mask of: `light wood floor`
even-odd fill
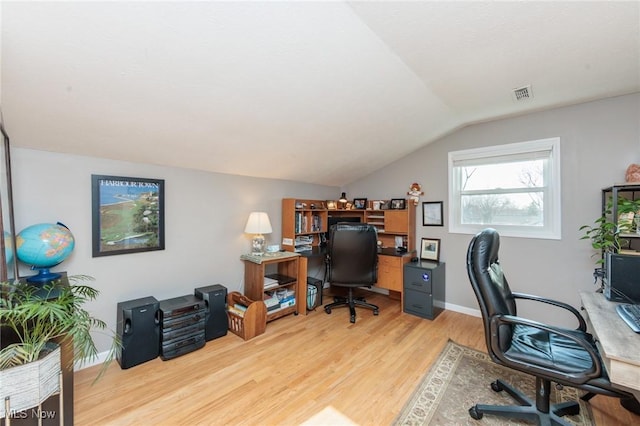
[[[334,309],[330,316],[318,309],[306,316],[288,316],[269,323],[265,334],[246,342],[232,333],[208,342],[204,348],[169,361],[155,360],[124,370],[114,361],[101,381],[92,384],[100,366],[78,371],[75,376],[75,425],[182,424],[249,425],[297,425],[330,405],[359,425],[390,425],[436,358],[448,339],[484,351],[484,335],[479,318],[445,310],[434,322],[402,313],[399,302],[374,293],[366,298],[380,307],[379,317],[367,310],[358,308],[356,324],[350,324],[347,308]],[[625,411],[615,399],[597,396],[591,402],[597,425],[610,426],[640,424],[640,418]]]

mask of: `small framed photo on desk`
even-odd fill
[[[402,198],[398,198],[400,199],[391,199],[391,205],[390,207],[391,209],[402,210],[406,208],[406,200]]]
[[[426,238],[421,238],[421,244],[420,259],[425,260],[439,262],[440,246],[440,239]]]
[[[367,198],[354,198],[353,204],[355,209],[366,209],[367,202]]]

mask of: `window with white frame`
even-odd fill
[[[560,138],[550,138],[539,140],[452,152],[448,154],[449,180],[449,231],[455,233],[465,233],[474,234],[487,227],[496,228],[501,235],[519,237],[561,239],[560,176]]]

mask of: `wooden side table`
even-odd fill
[[[261,301],[269,297],[267,293],[280,292],[295,292],[295,304],[283,307],[267,312],[267,323],[283,316],[293,313],[296,315],[300,312],[306,312],[306,297],[300,298],[306,294],[306,276],[300,276],[300,253],[288,252],[279,252],[262,256],[244,255],[240,256],[245,265],[244,286],[244,293],[250,300]],[[277,285],[265,289],[265,279],[267,275],[278,281]]]

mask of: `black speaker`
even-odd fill
[[[159,302],[153,296],[117,303],[117,334],[122,341],[122,345],[118,352],[116,357],[122,369],[126,369],[158,357],[160,345]]]
[[[195,296],[205,301],[206,305],[205,324],[205,339],[208,341],[226,335],[228,328],[228,320],[226,310],[227,305],[226,301],[227,295],[227,288],[219,284],[209,286],[197,288],[194,291]]]

